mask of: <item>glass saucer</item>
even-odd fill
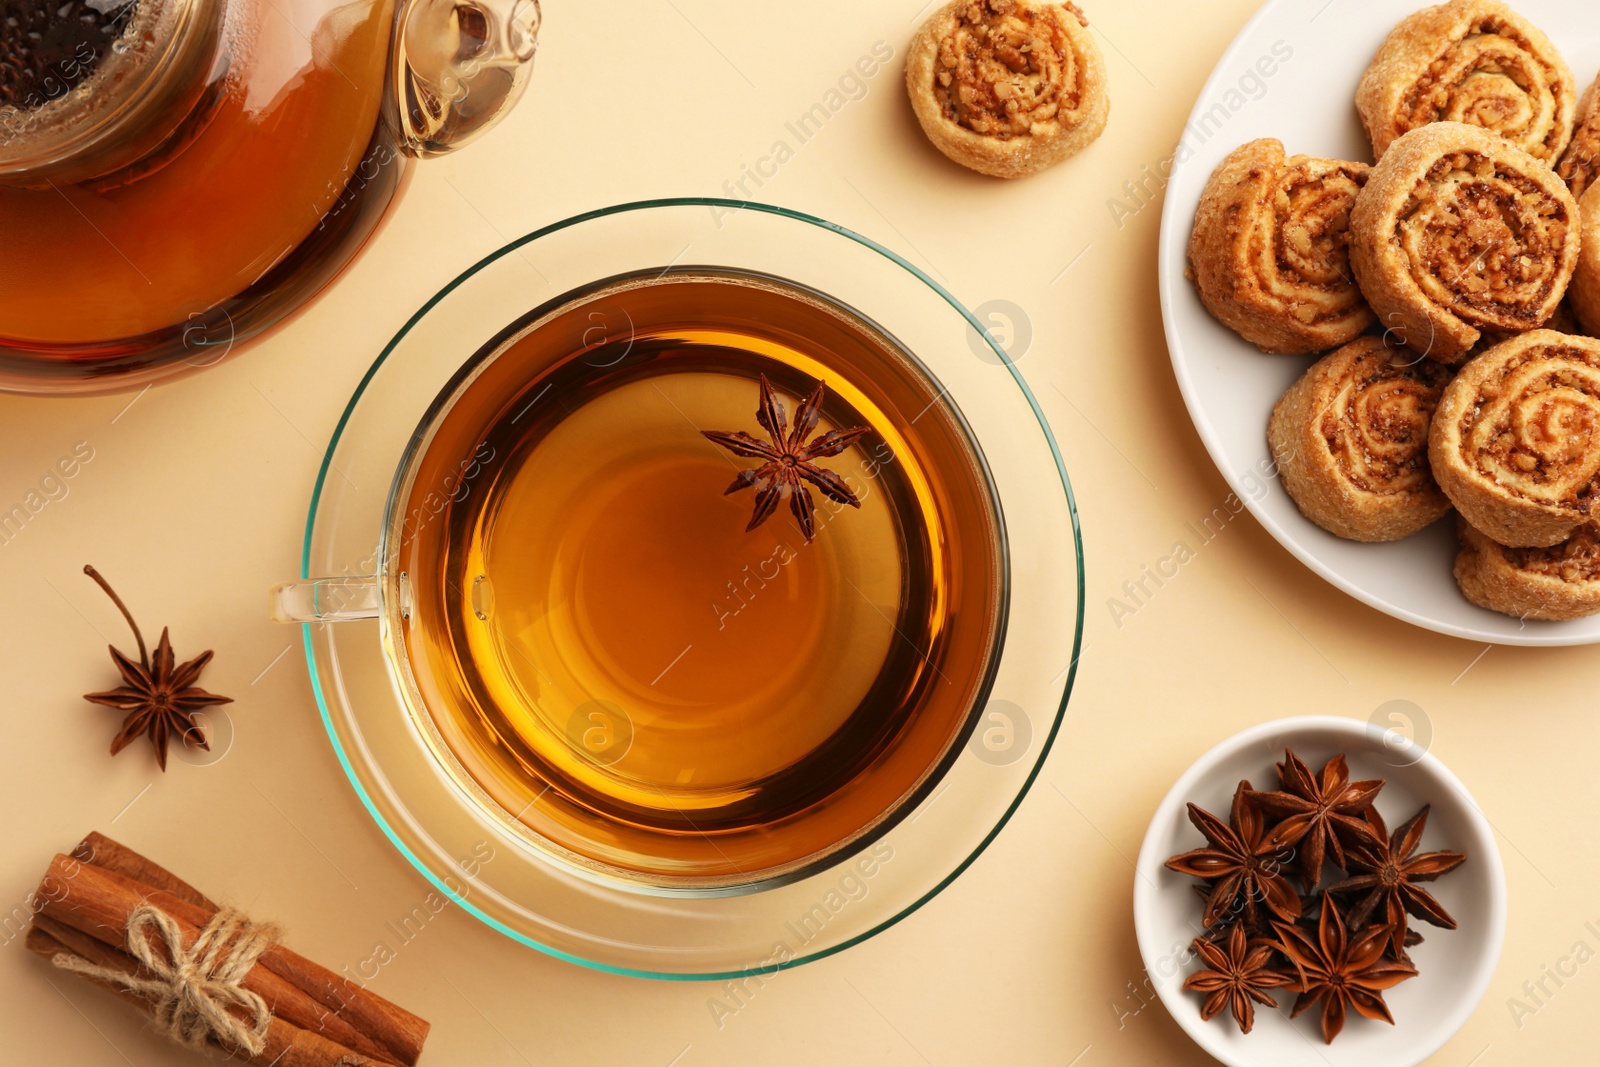
[[[415,313],[369,368],[339,421],[316,482],[304,542],[302,578],[373,574],[395,472],[424,413],[462,364],[510,323],[555,297],[606,278],[685,265],[764,273],[812,288],[861,313],[919,358],[967,424],[989,467],[1004,518],[1011,584],[1003,624],[1006,635],[989,696],[966,743],[937,782],[871,848],[791,880],[740,895],[662,896],[587,878],[551,861],[465,794],[440,765],[398,693],[376,620],[304,626],[305,647],[318,705],[336,755],[366,808],[392,843],[438,891],[499,932],[550,955],[608,972],[668,979],[720,979],[765,973],[834,954],[895,924],[935,896],[979,856],[1021,804],[1063,723],[1082,637],[1083,573],[1077,515],[1059,448],[1022,376],[978,320],[929,276],[881,245],[825,220],[767,205],[704,197],[621,204],[560,221],[507,244],[459,275]]]

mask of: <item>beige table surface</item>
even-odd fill
[[[317,719],[297,633],[265,619],[265,589],[296,572],[304,511],[322,447],[362,370],[407,314],[459,269],[511,236],[595,205],[668,194],[719,194],[880,39],[897,59],[754,195],[847,224],[938,270],[969,306],[1004,298],[1025,309],[1034,337],[1020,363],[1060,438],[1082,510],[1089,578],[1086,646],[1068,727],[1019,815],[967,875],[911,919],[839,957],[784,973],[719,1028],[709,1006],[717,987],[614,978],[542,957],[449,908],[382,970],[374,988],[434,1022],[425,1064],[676,1064],[1192,1064],[1208,1062],[1156,1002],[1140,1010],[1130,868],[1151,811],[1174,779],[1206,747],[1248,724],[1315,711],[1364,719],[1387,700],[1412,700],[1432,723],[1433,749],[1468,785],[1500,831],[1512,907],[1504,954],[1484,1002],[1432,1065],[1592,1062],[1600,973],[1582,969],[1518,1025],[1507,1003],[1600,925],[1596,774],[1595,651],[1489,648],[1408,628],[1342,595],[1295,561],[1247,517],[1233,523],[1138,615],[1115,626],[1106,600],[1227,495],[1187,418],[1168,364],[1155,287],[1158,204],[1114,224],[1106,201],[1171,151],[1199,86],[1256,1],[1088,3],[1111,73],[1113,108],[1107,135],[1078,158],[1038,178],[1006,185],[955,168],[924,143],[906,105],[898,69],[922,1],[546,0],[547,29],[530,96],[502,127],[458,156],[419,167],[408,199],[374,247],[327,298],[287,329],[241,359],[142,395],[65,402],[0,397],[0,511],[19,501],[80,441],[94,452],[68,489],[0,550],[0,704],[9,727],[0,752],[0,915],[26,897],[51,855],[93,827],[110,833],[259,916],[283,920],[296,949],[333,967],[359,962],[428,888],[380,836],[340,773]],[[180,654],[218,649],[205,684],[230,696],[233,739],[220,761],[158,772],[147,745],[107,758],[115,716],[78,696],[115,683],[104,646],[128,636],[113,608],[78,570],[89,560],[113,579],[147,626],[171,625]],[[0,927],[0,1065],[201,1063],[161,1042],[110,997],[50,971]]]

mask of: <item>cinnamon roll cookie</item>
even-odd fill
[[[1464,522],[1458,524],[1461,547],[1453,572],[1465,597],[1475,605],[1519,618],[1545,620],[1571,620],[1600,613],[1600,527],[1590,523],[1565,542],[1549,548],[1509,548],[1496,543]]]
[[[1109,108],[1104,63],[1084,15],[1075,4],[1042,0],[955,0],[936,12],[914,36],[907,59],[906,84],[911,103],[926,135],[949,158],[978,172],[1013,179],[1040,171],[1075,154],[1097,138],[1105,127]]]
[[[1357,338],[1374,320],[1355,283],[1349,267],[1349,214],[1370,169],[1364,164],[1297,155],[1286,159],[1281,142],[1262,138],[1242,146],[1224,159],[1207,183],[1200,202],[1188,251],[1192,274],[1206,308],[1222,322],[1265,351],[1298,354],[1326,351]]]
[[[1588,188],[1600,178],[1600,75],[1588,88],[1578,104],[1576,124],[1572,138],[1557,167],[1557,173],[1568,185],[1575,198],[1582,200]]]
[[[1373,170],[1351,213],[1351,262],[1357,282],[1382,325],[1409,348],[1446,363],[1460,362],[1485,331],[1512,334],[1538,328],[1553,314],[1567,290],[1579,253],[1578,207],[1564,183],[1542,162],[1482,128],[1454,122],[1441,122],[1415,129],[1396,140]]]
[[[1580,203],[1581,231],[1581,247],[1571,286],[1569,303],[1585,334],[1600,336],[1600,184],[1588,189]]]
[[[1449,503],[1436,485],[1427,460],[1428,426],[1450,374],[1445,366],[1386,348],[1381,338],[1367,335],[1321,358],[1277,402],[1268,425],[1268,441],[1286,491],[1307,518],[1337,536],[1364,542],[1398,541],[1439,519],[1449,510]]]
[[[1565,541],[1592,519],[1600,492],[1600,340],[1538,330],[1512,338],[1474,358],[1446,388],[1430,427],[1429,454],[1435,478],[1453,505],[1472,526],[1499,544],[1517,547],[1549,547]]]
[[[1491,0],[1454,0],[1410,15],[1391,32],[1358,85],[1357,108],[1373,144],[1375,157],[1381,159],[1393,142],[1411,130],[1438,121],[1456,121],[1488,128],[1553,167],[1570,139],[1577,95],[1572,73],[1546,35],[1502,3]]]

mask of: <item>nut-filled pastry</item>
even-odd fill
[[[914,36],[907,59],[906,86],[915,113],[931,143],[952,160],[981,173],[1008,179],[1032,174],[1072,156],[1096,139],[1105,128],[1109,107],[1104,62],[1082,11],[1075,4],[1040,0],[954,0],[931,16]]]

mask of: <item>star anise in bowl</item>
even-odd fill
[[[1345,867],[1344,839],[1359,845],[1376,845],[1376,838],[1363,818],[1385,783],[1381,780],[1351,782],[1346,759],[1341,753],[1328,761],[1319,774],[1314,774],[1290,749],[1284,762],[1277,765],[1282,789],[1251,794],[1251,799],[1277,821],[1278,832],[1286,845],[1299,845],[1299,868],[1304,884],[1313,889],[1320,881],[1325,858],[1330,858],[1337,866]]]
[[[1329,1043],[1343,1031],[1350,1015],[1394,1023],[1382,992],[1419,973],[1407,950],[1421,943],[1421,936],[1407,926],[1408,916],[1451,930],[1457,923],[1424,885],[1459,867],[1467,857],[1455,851],[1420,852],[1429,809],[1425,807],[1391,834],[1375,804],[1384,780],[1352,781],[1344,755],[1335,755],[1315,774],[1291,749],[1277,766],[1279,790],[1255,791],[1247,780],[1238,784],[1227,824],[1191,802],[1188,816],[1206,844],[1165,861],[1169,869],[1198,878],[1205,932],[1193,944],[1203,966],[1186,980],[1183,989],[1204,994],[1200,1014],[1209,1021],[1228,1008],[1241,1031],[1252,1032],[1256,1005],[1278,1008],[1272,989],[1297,993],[1290,1018],[1320,1006],[1322,1038]],[[1329,867],[1339,871],[1330,881],[1322,876]]]
[[[1277,1003],[1266,991],[1274,988],[1295,986],[1295,977],[1274,967],[1276,945],[1268,941],[1248,939],[1244,922],[1236,922],[1228,930],[1225,946],[1202,938],[1195,939],[1193,947],[1207,967],[1190,975],[1183,984],[1183,989],[1207,994],[1202,1009],[1202,1018],[1209,1020],[1228,1008],[1242,1033],[1250,1033],[1254,1022],[1254,1006],[1258,1003],[1276,1011]]]
[[[1299,980],[1289,985],[1299,992],[1290,1016],[1296,1017],[1320,1001],[1322,1005],[1321,1027],[1325,1042],[1331,1043],[1343,1029],[1350,1009],[1366,1017],[1394,1024],[1394,1020],[1383,998],[1383,991],[1417,974],[1412,964],[1386,956],[1392,930],[1388,925],[1370,925],[1354,934],[1348,929],[1331,894],[1323,894],[1318,911],[1319,917],[1315,938],[1299,925],[1279,924],[1276,948],[1293,966]]]
[[[1281,919],[1293,919],[1300,915],[1300,898],[1282,871],[1293,853],[1286,849],[1281,832],[1270,831],[1259,807],[1250,798],[1252,791],[1250,781],[1241,781],[1235,791],[1228,824],[1190,802],[1188,809],[1189,819],[1205,838],[1208,847],[1194,850],[1167,859],[1166,867],[1211,882],[1202,919],[1206,928],[1242,917],[1248,925],[1258,926],[1267,911]]]
[[[1456,929],[1457,923],[1423,885],[1459,867],[1466,859],[1464,854],[1448,850],[1417,854],[1431,806],[1426,805],[1390,836],[1381,816],[1374,807],[1366,815],[1374,831],[1372,846],[1352,849],[1347,866],[1350,876],[1330,886],[1329,893],[1349,895],[1356,903],[1350,919],[1358,927],[1370,920],[1387,924],[1391,930],[1390,954],[1405,959],[1404,949],[1413,943],[1407,939],[1421,936],[1408,929],[1407,914],[1445,929]]]

